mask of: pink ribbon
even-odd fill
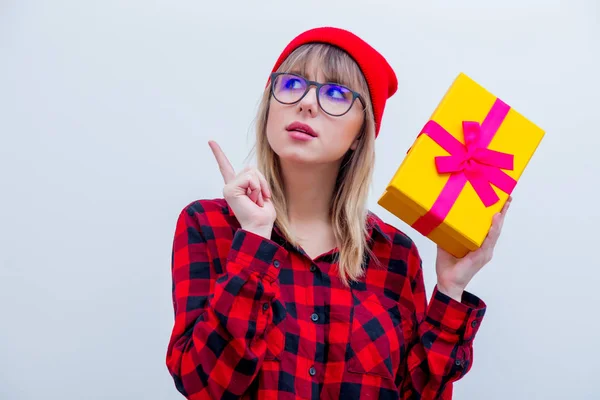
[[[455,203],[465,185],[469,181],[484,205],[488,207],[498,202],[499,198],[491,185],[495,186],[507,194],[511,194],[517,182],[502,170],[514,170],[514,155],[491,150],[487,148],[510,109],[507,104],[497,99],[482,124],[471,121],[463,121],[464,144],[454,137],[436,122],[432,120],[428,121],[419,135],[426,134],[451,155],[435,157],[435,163],[438,174],[451,173],[450,177],[440,194],[429,211],[415,222],[412,227],[426,236],[442,223]]]

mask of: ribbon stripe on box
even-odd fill
[[[425,134],[451,155],[435,157],[436,168],[439,174],[450,173],[450,177],[440,194],[429,211],[415,222],[412,227],[424,235],[428,235],[443,222],[455,203],[467,182],[471,184],[483,204],[488,207],[498,202],[498,197],[491,185],[495,186],[507,194],[511,194],[517,181],[501,170],[513,170],[514,156],[510,154],[494,151],[487,148],[504,120],[510,108],[507,104],[497,98],[482,124],[472,121],[463,121],[464,145],[436,122],[431,120],[426,124],[419,135]]]

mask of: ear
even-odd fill
[[[363,135],[359,134],[352,143],[350,147],[350,150],[355,151],[357,148],[360,140],[362,136]]]

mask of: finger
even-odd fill
[[[259,171],[257,169],[257,175],[259,179],[261,186],[261,190],[263,194],[264,194],[266,198],[270,198],[272,196],[269,185],[266,179],[263,174]]]
[[[246,183],[246,187],[250,190],[248,196],[254,203],[258,203],[258,198],[260,195],[260,184],[257,176],[250,171],[244,175]]]
[[[253,201],[261,207],[263,207],[264,203],[264,199],[268,196],[264,193],[268,193],[268,185],[266,185],[266,180],[262,174],[256,169],[247,167],[243,170],[245,170],[247,174],[251,174],[260,187],[259,190],[259,194],[254,199],[254,195],[251,197]]]
[[[257,205],[261,207],[265,206],[264,205],[264,195],[261,190],[258,194],[257,199]]]
[[[263,196],[260,190],[261,189],[258,189],[251,192],[249,197],[251,200],[253,202],[259,206],[262,207],[263,203]]]
[[[512,198],[510,195],[509,197],[505,203],[501,211],[501,213],[504,217],[509,209],[512,202]]]
[[[257,203],[258,191],[259,190],[253,189],[255,190],[248,188],[247,191],[247,195],[250,200],[254,203]]]
[[[493,250],[499,238],[501,231],[503,217],[501,213],[496,213],[493,218],[491,227],[481,247],[484,249]]]
[[[250,172],[246,174],[246,178],[247,186],[250,190],[251,193],[254,193],[260,190],[260,184],[256,176],[255,176]]]
[[[263,194],[261,189],[260,182],[258,182],[259,187],[258,189],[253,191],[249,189],[248,190],[248,197],[259,206],[262,207],[264,206],[264,201]]]
[[[233,180],[236,176],[234,169],[226,156],[218,144],[214,141],[208,141],[209,145],[213,153],[218,164],[219,168],[224,180],[225,184],[227,184]]]
[[[500,213],[499,222],[499,230],[501,231],[503,227],[503,226],[508,210],[510,207],[512,200],[512,199],[509,195],[509,197],[505,203]]]
[[[259,203],[260,196],[261,197],[262,197],[258,191],[247,188],[246,190],[246,194],[251,201],[257,204]]]
[[[250,170],[250,172],[254,177],[259,186],[259,188],[253,201],[255,201],[258,206],[263,207],[264,205],[264,197],[263,185],[261,181],[261,177],[259,172],[256,170]]]

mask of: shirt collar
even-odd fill
[[[374,239],[377,235],[384,239],[387,243],[392,244],[392,240],[388,234],[387,234],[383,228],[385,224],[380,218],[370,211],[369,210],[367,220],[367,228],[369,237]]]
[[[383,228],[384,222],[377,216],[373,212],[369,211],[367,218],[367,230],[369,238],[375,239],[375,236],[378,236],[382,238],[391,245],[392,241],[389,235],[385,232]],[[226,207],[229,215],[234,216],[234,213],[228,203],[227,203]],[[274,229],[278,236],[282,236],[279,229],[275,224]]]

